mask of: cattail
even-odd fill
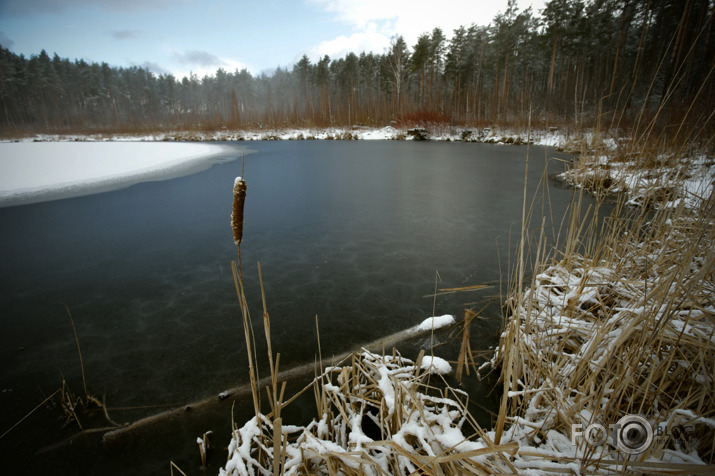
[[[236,245],[240,245],[242,238],[244,217],[243,219],[244,207],[247,185],[241,176],[235,178],[233,192],[234,196],[233,209],[231,219],[231,223],[233,231],[234,241]]]

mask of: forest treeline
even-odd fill
[[[219,68],[213,76],[176,78],[169,74],[156,75],[141,67],[122,68],[47,55],[45,51],[27,58],[0,47],[0,127],[6,132],[136,131],[178,128],[240,128],[298,126],[379,126],[396,122],[408,125],[431,121],[476,126],[496,123],[522,125],[531,112],[532,122],[544,125],[589,125],[617,120],[624,126],[635,117],[657,117],[664,126],[685,118],[701,125],[710,123],[713,106],[714,29],[715,0],[550,0],[541,12],[521,11],[512,0],[488,26],[463,26],[446,35],[439,27],[421,35],[411,47],[398,35],[384,53],[350,53],[341,58],[324,57],[315,63],[305,56],[291,68],[277,68],[273,74],[252,75],[246,70],[230,72]]]

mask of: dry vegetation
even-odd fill
[[[528,288],[515,287],[508,304],[510,317],[491,365],[500,369],[504,392],[496,442],[518,441],[521,447],[533,447],[522,455],[521,468],[536,468],[545,463],[554,471],[635,473],[710,472],[714,467],[691,466],[713,462],[715,435],[715,392],[713,386],[715,354],[714,258],[711,252],[715,229],[712,222],[713,202],[711,198],[688,210],[683,200],[678,207],[664,207],[655,211],[618,209],[618,215],[610,218],[600,240],[594,240],[592,228],[574,219],[568,232],[564,255],[542,260]],[[632,414],[643,416],[656,434],[652,445],[631,457],[618,450],[618,430],[601,446],[593,446],[573,433],[578,423],[582,430],[595,423],[607,428]]]
[[[234,428],[229,450],[229,459],[221,474],[466,474],[488,474],[489,461],[500,456],[503,452],[514,454],[518,444],[498,445],[473,441],[477,437],[488,438],[465,409],[468,396],[462,391],[448,387],[443,381],[430,384],[430,371],[422,369],[422,355],[416,363],[397,355],[378,355],[365,351],[351,356],[337,366],[328,368],[311,384],[315,397],[318,417],[305,427],[281,425],[279,418],[271,418],[276,408],[268,415],[258,414],[240,428]]]

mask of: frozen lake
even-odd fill
[[[418,324],[432,314],[435,276],[439,272],[441,289],[489,283],[493,288],[472,293],[438,296],[434,315],[450,313],[461,319],[465,308],[483,309],[486,318],[473,326],[473,349],[495,345],[499,326],[499,278],[508,274],[509,254],[518,241],[521,218],[526,147],[458,143],[286,141],[245,144],[258,153],[246,155],[244,176],[248,184],[242,250],[244,277],[253,318],[260,319],[261,310],[256,261],[261,263],[271,321],[274,351],[281,353],[282,368],[313,361],[317,351],[314,316],[318,315],[323,358]],[[242,325],[229,265],[237,256],[230,228],[233,180],[241,172],[241,159],[172,180],[140,183],[122,190],[0,209],[0,319],[1,403],[0,430],[6,430],[66,380],[74,393],[83,393],[74,335],[63,302],[71,310],[80,340],[89,393],[105,397],[108,408],[191,403],[248,380]],[[54,466],[56,474],[69,474],[77,466],[112,460],[139,467],[134,473],[168,471],[168,460],[183,461],[182,449],[167,445],[151,454],[73,456],[53,450],[32,458],[33,468]],[[9,464],[24,464],[24,458],[55,442],[32,421],[0,440],[2,455],[14,454]],[[550,206],[536,202],[537,215],[545,210],[556,230],[574,192],[548,179]],[[532,197],[545,170],[547,149],[531,147],[527,196]],[[190,451],[195,451],[195,438],[208,428],[188,429],[182,437]],[[113,419],[123,422],[157,410],[130,413],[112,412]],[[225,415],[225,432],[216,436],[217,447],[228,443],[229,414]],[[547,176],[563,169],[562,162],[550,161]],[[415,358],[417,349],[408,347],[404,357]],[[199,453],[185,463],[192,472]],[[215,451],[223,464],[224,451]]]

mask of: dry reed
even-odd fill
[[[535,273],[529,284],[512,283],[508,304],[510,316],[495,356],[487,365],[501,369],[504,392],[496,436],[498,442],[518,442],[521,448],[513,462],[521,471],[538,470],[579,474],[712,474],[715,457],[715,284],[713,246],[715,239],[712,187],[698,179],[704,172],[712,177],[712,168],[707,159],[674,160],[654,166],[667,172],[665,180],[654,176],[651,151],[632,149],[628,175],[622,174],[624,160],[607,160],[605,147],[580,161],[565,177],[603,198],[615,189],[625,193],[603,230],[597,232],[598,213],[594,212],[589,220],[580,219],[580,201],[575,202],[561,253],[548,253],[542,245],[538,246]],[[632,454],[625,452],[617,428],[602,445],[592,445],[576,431],[597,424],[609,429],[627,415],[641,415],[647,420],[653,441]],[[665,183],[672,193],[655,193]],[[501,422],[508,428],[499,434]],[[625,201],[638,208],[626,208]],[[647,195],[649,200],[633,200]]]

